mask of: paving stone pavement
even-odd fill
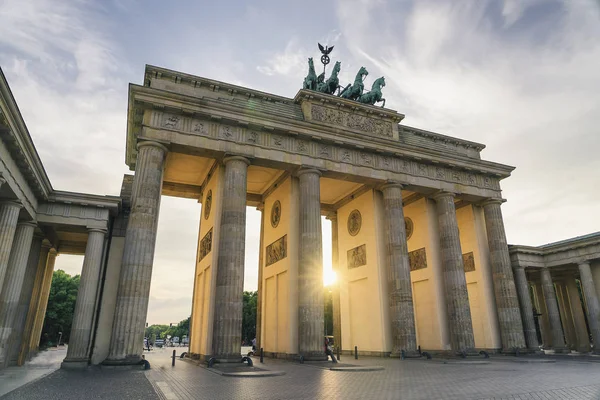
[[[600,363],[579,359],[559,358],[556,363],[521,363],[510,357],[492,358],[489,364],[444,364],[442,360],[405,360],[374,358],[362,358],[357,361],[348,356],[342,361],[358,365],[379,365],[385,367],[384,371],[358,372],[335,372],[324,368],[267,359],[260,367],[287,372],[284,376],[264,378],[245,378],[223,377],[206,369],[178,359],[175,367],[171,367],[169,358],[157,353],[148,358],[152,365],[152,370],[146,372],[146,376],[162,399],[172,400],[185,399],[420,399],[570,399],[600,399]]]

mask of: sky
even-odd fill
[[[502,181],[504,220],[509,244],[539,245],[600,230],[600,137],[597,120],[600,113],[600,1],[596,0],[422,0],[349,0],[288,2],[272,0],[239,1],[71,0],[0,0],[0,62],[54,189],[118,196],[123,174],[130,172],[124,163],[128,83],[142,84],[146,63],[293,98],[301,87],[309,57],[320,58],[317,42],[334,47],[331,62],[342,61],[341,82],[351,82],[361,65],[369,69],[369,79],[385,75],[387,85],[383,90],[387,107],[403,113],[407,125],[486,144],[481,158],[517,167],[512,176]],[[177,322],[190,315],[200,205],[194,200],[163,197],[162,201],[148,315],[149,324]],[[260,213],[248,208],[245,289],[256,289]],[[81,272],[82,256],[60,255],[55,267],[73,274]],[[323,223],[325,264],[330,258],[330,224]]]

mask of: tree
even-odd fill
[[[181,341],[183,336],[188,336],[189,338],[189,329],[190,317],[188,317],[188,318],[179,322],[176,326],[172,326],[167,329],[164,334],[166,335],[170,335],[172,337],[179,337]]]
[[[165,339],[166,337],[166,332],[169,328],[169,326],[165,325],[152,325],[148,327],[147,327],[145,331],[145,337],[149,338],[151,343],[154,344],[155,337],[156,338]]]
[[[53,274],[46,313],[40,341],[40,345],[51,345],[59,342],[59,332],[63,332],[61,342],[68,342],[71,329],[72,322],[80,280],[80,276],[76,275],[72,277],[62,270],[56,270]]]
[[[256,337],[256,324],[257,304],[258,294],[256,291],[252,292],[248,291],[244,291],[243,296],[243,305],[242,328],[242,339],[248,343]]]

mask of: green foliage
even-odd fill
[[[242,328],[242,339],[249,342],[256,337],[256,322],[257,306],[258,294],[256,291],[252,292],[248,291],[244,291],[243,296],[243,305]]]
[[[41,346],[49,345],[57,343],[60,335],[59,332],[63,332],[61,342],[68,343],[80,279],[80,275],[71,276],[62,270],[58,270],[53,273],[47,308],[40,343]]]
[[[188,317],[188,318],[179,322],[176,326],[168,327],[164,334],[165,336],[162,338],[166,338],[167,335],[170,335],[172,337],[179,337],[181,341],[184,335],[189,337],[189,329],[190,317]]]
[[[152,344],[154,343],[155,338],[164,339],[166,338],[166,333],[170,326],[166,325],[150,325],[152,326],[147,327],[145,331],[145,337],[149,337]]]

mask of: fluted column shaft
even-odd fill
[[[101,229],[89,229],[88,236],[80,281],[80,285],[78,290],[67,355],[62,366],[67,367],[70,362],[82,363],[87,365],[90,355],[91,334],[96,305],[96,300],[100,277],[103,250],[106,231]]]
[[[256,326],[256,351],[258,352],[262,346],[262,341],[261,337],[262,333],[262,311],[263,303],[262,298],[263,294],[263,282],[264,242],[264,227],[266,215],[263,202],[257,209],[261,212],[261,223],[259,245],[258,279],[257,296]]]
[[[387,284],[388,288],[390,320],[392,332],[392,356],[400,356],[402,350],[409,352],[416,352],[416,335],[411,281],[402,198],[402,186],[398,184],[387,184],[382,188],[385,213],[385,226],[387,241]]]
[[[340,282],[338,278],[332,285],[332,303],[333,327],[334,345],[342,349],[341,311],[340,294]],[[339,277],[339,243],[338,224],[337,211],[327,218],[331,219],[332,242],[332,269]]]
[[[37,310],[30,340],[29,346],[28,357],[38,350],[47,307],[54,269],[57,253],[53,248],[49,250],[45,266],[43,279],[37,305],[36,308]]]
[[[17,225],[11,250],[8,265],[0,298],[0,368],[8,366],[10,347],[10,338],[13,331],[20,298],[21,291],[34,231],[36,224],[28,222],[24,222]]]
[[[575,278],[566,279],[566,287],[567,291],[575,328],[575,332],[577,339],[577,346],[576,350],[580,352],[589,352],[590,346],[589,337],[582,304],[576,282]]]
[[[556,350],[562,350],[565,346],[564,339],[556,295],[551,275],[548,268],[541,268],[541,278],[542,288],[549,320],[552,338],[552,348]]]
[[[324,312],[323,289],[322,240],[320,200],[320,178],[321,174],[318,170],[310,169],[304,169],[298,172],[300,196],[299,202],[300,208],[299,212],[300,244],[298,271],[298,352],[308,360],[322,360],[327,358],[324,352]]]
[[[583,262],[578,265],[580,273],[581,282],[585,298],[587,316],[594,346],[594,353],[600,354],[600,304],[593,279],[589,262]]]
[[[51,247],[50,243],[42,243],[39,256],[36,262],[35,276],[28,308],[26,321],[21,340],[19,355],[17,361],[17,365],[23,365],[29,354],[33,331],[38,311],[42,289],[46,272],[46,267],[48,259],[48,255]]]
[[[9,259],[11,251],[20,210],[22,206],[19,202],[13,201],[8,201],[0,203],[0,291],[2,290],[4,281],[8,266]]]
[[[140,142],[138,146],[138,154],[132,191],[131,210],[127,226],[116,305],[111,344],[106,364],[134,364],[140,362],[143,349],[143,339],[148,306],[150,288],[161,196],[164,167],[167,150],[163,145],[155,142]]]
[[[224,159],[225,168],[223,186],[222,208],[217,271],[215,294],[215,310],[213,326],[213,357],[222,362],[231,361],[240,361],[241,357],[240,353],[243,307],[243,293],[245,250],[246,206],[247,172],[249,161],[242,157],[233,156]]]
[[[530,296],[528,283],[524,268],[521,266],[514,266],[514,277],[520,305],[521,309],[521,315],[524,334],[527,348],[533,350],[539,350],[539,345],[535,325],[532,302]]]
[[[483,205],[493,279],[496,304],[502,343],[503,351],[510,351],[515,348],[526,348],[522,319],[519,307],[519,302],[513,276],[501,209],[502,200],[496,199],[487,200]]]
[[[437,207],[442,267],[443,271],[450,336],[452,350],[459,351],[475,348],[472,323],[465,275],[454,200],[454,193],[441,192],[434,197]]]
[[[31,302],[38,264],[41,251],[43,236],[34,234],[29,252],[26,268],[19,296],[19,300],[17,312],[15,319],[14,328],[10,340],[9,365],[16,364],[21,347],[26,322],[30,303]]]

